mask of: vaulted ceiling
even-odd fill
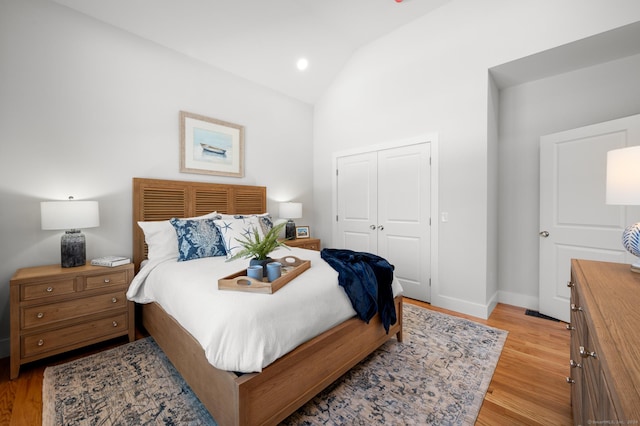
[[[328,86],[358,48],[438,8],[451,0],[198,0],[52,0],[58,3],[149,40],[307,103],[313,104]],[[308,68],[301,72],[296,67],[296,61],[303,56],[310,62]]]

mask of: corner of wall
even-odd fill
[[[523,308],[537,310],[539,306],[539,301],[538,296],[532,296],[524,294],[500,290],[497,294],[497,298],[498,302]]]
[[[0,339],[0,359],[4,358],[9,357],[10,353],[10,342],[9,338],[2,338],[4,339]]]

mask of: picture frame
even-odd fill
[[[244,177],[244,126],[180,110],[179,116],[180,130],[180,172],[235,177]]]
[[[296,226],[295,231],[296,239],[301,239],[310,238],[310,227],[308,226]]]

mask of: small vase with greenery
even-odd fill
[[[265,269],[264,273],[266,274],[266,264],[273,260],[267,256],[275,249],[279,247],[284,247],[290,249],[284,243],[278,240],[280,233],[287,222],[274,226],[262,237],[255,227],[253,233],[248,236],[241,236],[242,240],[237,240],[243,248],[228,260],[243,258],[251,258],[250,265],[260,264]]]

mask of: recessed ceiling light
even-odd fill
[[[305,58],[299,58],[296,64],[298,70],[303,71],[307,69],[308,65],[308,60]]]

